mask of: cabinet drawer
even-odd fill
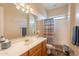
[[[39,44],[30,50],[29,53],[30,56],[33,55],[38,51],[41,50],[42,46],[41,42],[40,44]],[[41,52],[42,51],[40,51],[40,52]]]

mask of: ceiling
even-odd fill
[[[41,3],[43,7],[45,7],[47,10],[59,7],[66,5],[68,4],[64,3]]]

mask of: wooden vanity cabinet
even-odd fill
[[[21,55],[22,56],[28,56],[29,54],[30,53],[26,52]]]
[[[29,56],[41,56],[42,44],[41,43],[39,44],[31,49],[30,51],[29,49]]]
[[[37,45],[31,49],[27,52],[26,52],[20,56],[46,56],[47,55],[46,48],[47,40],[46,40],[41,43]]]
[[[47,40],[46,40],[42,42],[42,56],[47,56],[47,48],[46,50],[47,46],[46,48]]]

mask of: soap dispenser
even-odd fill
[[[0,37],[0,42],[4,42],[5,41],[5,37],[3,36]]]
[[[0,51],[2,48],[2,42],[6,41],[5,40],[4,36],[1,36],[0,39]]]

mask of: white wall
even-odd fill
[[[4,24],[3,13],[3,9],[4,8],[0,7],[0,36],[3,36],[4,34]]]

